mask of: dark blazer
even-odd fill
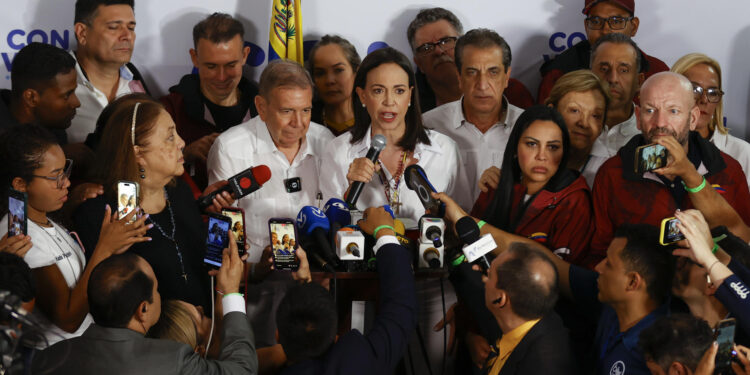
[[[572,353],[568,330],[564,327],[561,319],[556,313],[550,312],[539,321],[523,338],[515,348],[506,361],[499,374],[503,375],[520,374],[554,374],[558,375],[573,374],[578,374],[574,353]]]
[[[368,334],[364,335],[356,330],[352,330],[341,337],[322,358],[303,361],[284,369],[282,374],[381,374],[392,373],[395,366],[405,353],[409,338],[416,326],[416,298],[414,277],[411,267],[411,253],[401,245],[387,244],[381,247],[376,255],[380,296],[380,309]]]
[[[104,374],[108,375],[127,374],[152,374],[156,375],[177,374],[257,374],[258,365],[253,335],[245,314],[240,312],[232,312],[225,315],[223,319],[221,361],[203,359],[188,345],[169,340],[145,338],[143,334],[126,328],[108,328],[93,324],[79,337],[60,342],[36,354],[32,362],[32,374]]]

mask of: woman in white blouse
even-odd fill
[[[356,205],[361,208],[390,204],[397,217],[418,219],[426,212],[416,193],[407,187],[403,177],[405,167],[418,163],[425,171],[428,178],[437,191],[449,191],[458,198],[459,205],[467,206],[471,203],[460,197],[469,196],[470,190],[460,168],[461,163],[456,143],[446,136],[425,128],[422,122],[413,72],[410,62],[403,54],[392,48],[388,47],[370,53],[363,61],[355,77],[353,101],[355,123],[351,130],[335,139],[322,157],[320,187],[325,199],[333,197],[344,199],[352,182],[359,181],[366,183]],[[381,133],[387,140],[386,146],[375,163],[366,158],[372,137]]]

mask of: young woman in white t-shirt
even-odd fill
[[[148,228],[144,223],[146,216],[142,217],[133,224],[126,224],[135,211],[118,222],[116,213],[112,216],[110,207],[106,208],[100,239],[87,262],[82,248],[67,230],[47,217],[49,213],[59,210],[67,199],[71,161],[67,160],[55,137],[44,128],[33,125],[14,126],[4,132],[0,146],[0,211],[4,218],[0,222],[0,233],[7,234],[8,222],[8,195],[11,188],[27,194],[27,236],[22,241],[30,240],[31,246],[25,254],[24,259],[30,266],[36,283],[37,294],[34,314],[44,327],[44,332],[47,342],[36,343],[39,347],[82,334],[92,321],[88,313],[87,284],[90,273],[97,264],[111,255],[123,252],[133,243],[150,240],[144,234]],[[3,246],[0,250],[14,252],[19,246]]]

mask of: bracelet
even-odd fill
[[[719,262],[721,261],[717,260],[716,261],[712,263],[710,267],[708,269],[708,275],[710,276],[711,271],[712,267],[716,265],[717,263],[721,263]]]
[[[380,230],[385,229],[389,229],[395,233],[395,230],[393,226],[387,225],[381,225],[377,227],[376,227],[374,231],[373,232],[373,237],[376,238],[377,238],[377,234]]]
[[[223,296],[225,295],[225,293],[219,289],[217,288],[214,290],[219,294]]]
[[[233,292],[235,293],[230,293],[224,294],[223,293],[222,298],[226,298],[226,297],[234,295],[239,295],[237,296],[243,297],[243,294],[238,292]]]
[[[690,188],[686,185],[684,181],[682,181],[683,186],[685,190],[691,193],[697,193],[704,189],[707,184],[707,181],[704,176],[702,179],[702,183],[698,186],[694,188]]]
[[[465,262],[466,260],[465,254],[464,256],[462,253],[462,255],[455,259],[452,263],[453,266],[456,267]]]
[[[481,231],[481,228],[487,223],[483,220],[480,220],[477,224],[478,227]]]

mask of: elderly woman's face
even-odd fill
[[[706,64],[697,64],[685,71],[684,75],[695,85],[702,87],[706,91],[711,88],[718,89],[722,88],[719,79],[718,74],[714,68]],[[706,129],[713,118],[716,108],[719,103],[712,103],[708,101],[705,94],[698,98],[696,102],[700,110],[700,116],[696,126],[696,130]],[[723,119],[718,120],[723,121]]]
[[[589,152],[594,142],[602,132],[605,110],[605,99],[601,92],[594,90],[580,92],[570,92],[561,98],[556,108],[561,114],[568,128],[570,139],[571,148],[577,150]]]
[[[409,78],[407,72],[395,63],[384,63],[368,72],[365,88],[357,87],[357,93],[361,101],[366,107],[372,121],[372,129],[385,130],[405,129],[405,116],[409,108],[413,87],[409,87]]]
[[[170,115],[163,109],[157,118],[155,126],[152,132],[144,141],[145,146],[141,150],[141,154],[143,159],[146,178],[154,181],[169,180],[173,177],[177,177],[183,174],[184,170],[183,164],[184,160],[182,151],[186,144],[177,133],[175,124]]]

